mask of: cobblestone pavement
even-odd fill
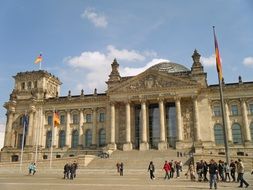
[[[170,189],[187,190],[209,189],[209,184],[205,182],[192,182],[188,179],[183,176],[179,178],[175,178],[168,180],[164,180],[162,171],[156,172],[156,180],[150,180],[147,171],[135,170],[126,171],[124,176],[120,176],[113,170],[91,170],[84,169],[78,170],[77,177],[73,180],[66,180],[62,179],[63,175],[62,170],[38,171],[34,176],[30,176],[17,170],[0,169],[0,190],[87,190],[151,190],[155,189],[160,190]],[[218,189],[231,189],[229,190],[238,189],[239,184],[230,182],[232,183],[218,183]],[[249,183],[251,185],[247,188],[253,190],[253,176],[246,172],[245,178]]]

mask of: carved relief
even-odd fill
[[[145,77],[141,78],[141,79],[130,82],[130,84],[126,85],[127,86],[120,90],[123,91],[134,91],[146,89],[156,89],[172,87],[177,87],[188,86],[192,85],[180,80],[165,79],[167,78],[157,76],[153,74],[150,74]]]
[[[194,136],[193,119],[193,105],[191,101],[189,100],[190,101],[183,100],[185,101],[181,101],[181,106],[183,122],[183,131],[184,139],[187,140],[192,140]]]

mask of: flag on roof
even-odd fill
[[[215,32],[215,28],[213,27],[214,38],[215,44],[215,48],[216,62],[216,66],[220,82],[221,81],[222,81],[223,76],[222,71],[222,66],[220,56],[218,45],[218,44]]]
[[[34,63],[37,64],[41,62],[42,62],[43,58],[42,59],[42,54],[41,54],[35,59]]]

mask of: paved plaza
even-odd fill
[[[4,169],[0,169],[0,189],[3,190],[85,190],[83,189],[92,190],[146,190],[157,189],[161,190],[174,189],[184,190],[189,189],[195,190],[198,189],[209,189],[208,183],[204,182],[192,182],[184,176],[182,176],[179,178],[175,178],[168,180],[163,180],[163,172],[157,170],[155,180],[150,180],[148,172],[145,170],[136,170],[132,169],[124,172],[124,176],[119,176],[117,172],[113,169],[109,170],[87,169],[79,169],[77,173],[77,177],[73,180],[66,180],[62,179],[63,175],[63,171],[58,169],[50,170],[47,172],[44,170],[37,173],[33,176],[27,175],[26,171],[21,172],[17,169],[10,170]],[[238,189],[238,183],[234,183],[218,183],[218,189]],[[247,189],[253,189],[253,176],[246,172],[245,177],[250,185]]]

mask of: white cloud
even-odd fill
[[[133,50],[125,50],[127,49],[119,50],[114,47],[115,46],[109,45],[108,44],[107,49],[109,52],[108,51],[108,56],[113,59],[114,58],[116,57],[118,60],[135,61],[141,61],[145,60],[145,56]]]
[[[0,124],[0,132],[4,132],[5,130],[5,124],[1,123]]]
[[[4,135],[5,133],[4,132],[0,132],[0,149],[3,147],[4,143]]]
[[[202,62],[204,66],[208,67],[212,67],[216,65],[216,58],[214,53],[213,55],[212,55],[208,57],[201,57],[201,62]]]
[[[5,125],[1,123],[0,124],[0,150],[3,146],[4,142],[4,136],[5,132],[4,134],[5,129]]]
[[[71,56],[64,59],[67,64],[74,69],[66,74],[66,80],[73,79],[75,78],[78,82],[74,85],[76,85],[76,90],[80,91],[83,88],[85,93],[93,93],[94,88],[97,88],[99,92],[106,90],[105,80],[106,82],[111,71],[111,64],[114,58],[116,58],[120,65],[119,71],[121,76],[131,76],[136,75],[144,71],[150,67],[160,62],[169,61],[165,59],[156,59],[152,56],[158,55],[154,52],[149,53],[145,52],[141,53],[135,50],[128,50],[126,49],[120,50],[111,45],[108,45],[105,53],[96,51],[92,52],[87,51],[82,53],[78,56],[71,57]],[[131,64],[134,61],[140,61],[138,62],[145,66],[139,67],[123,66],[127,63]],[[144,61],[149,58],[151,61],[145,64]],[[123,60],[124,64],[120,64]],[[87,73],[84,75],[79,73]]]
[[[85,9],[83,13],[81,15],[82,18],[87,19],[91,22],[97,27],[104,28],[106,28],[108,24],[106,17],[102,14],[95,12],[95,10],[90,8],[86,9]]]
[[[136,75],[144,71],[150,67],[158,63],[163,62],[169,62],[169,60],[165,59],[153,59],[152,61],[148,62],[145,66],[137,68],[129,67],[124,67],[120,68],[120,73],[124,76],[131,76]]]
[[[253,67],[253,57],[246,57],[245,59],[244,57],[243,63],[246,67],[247,66]]]

